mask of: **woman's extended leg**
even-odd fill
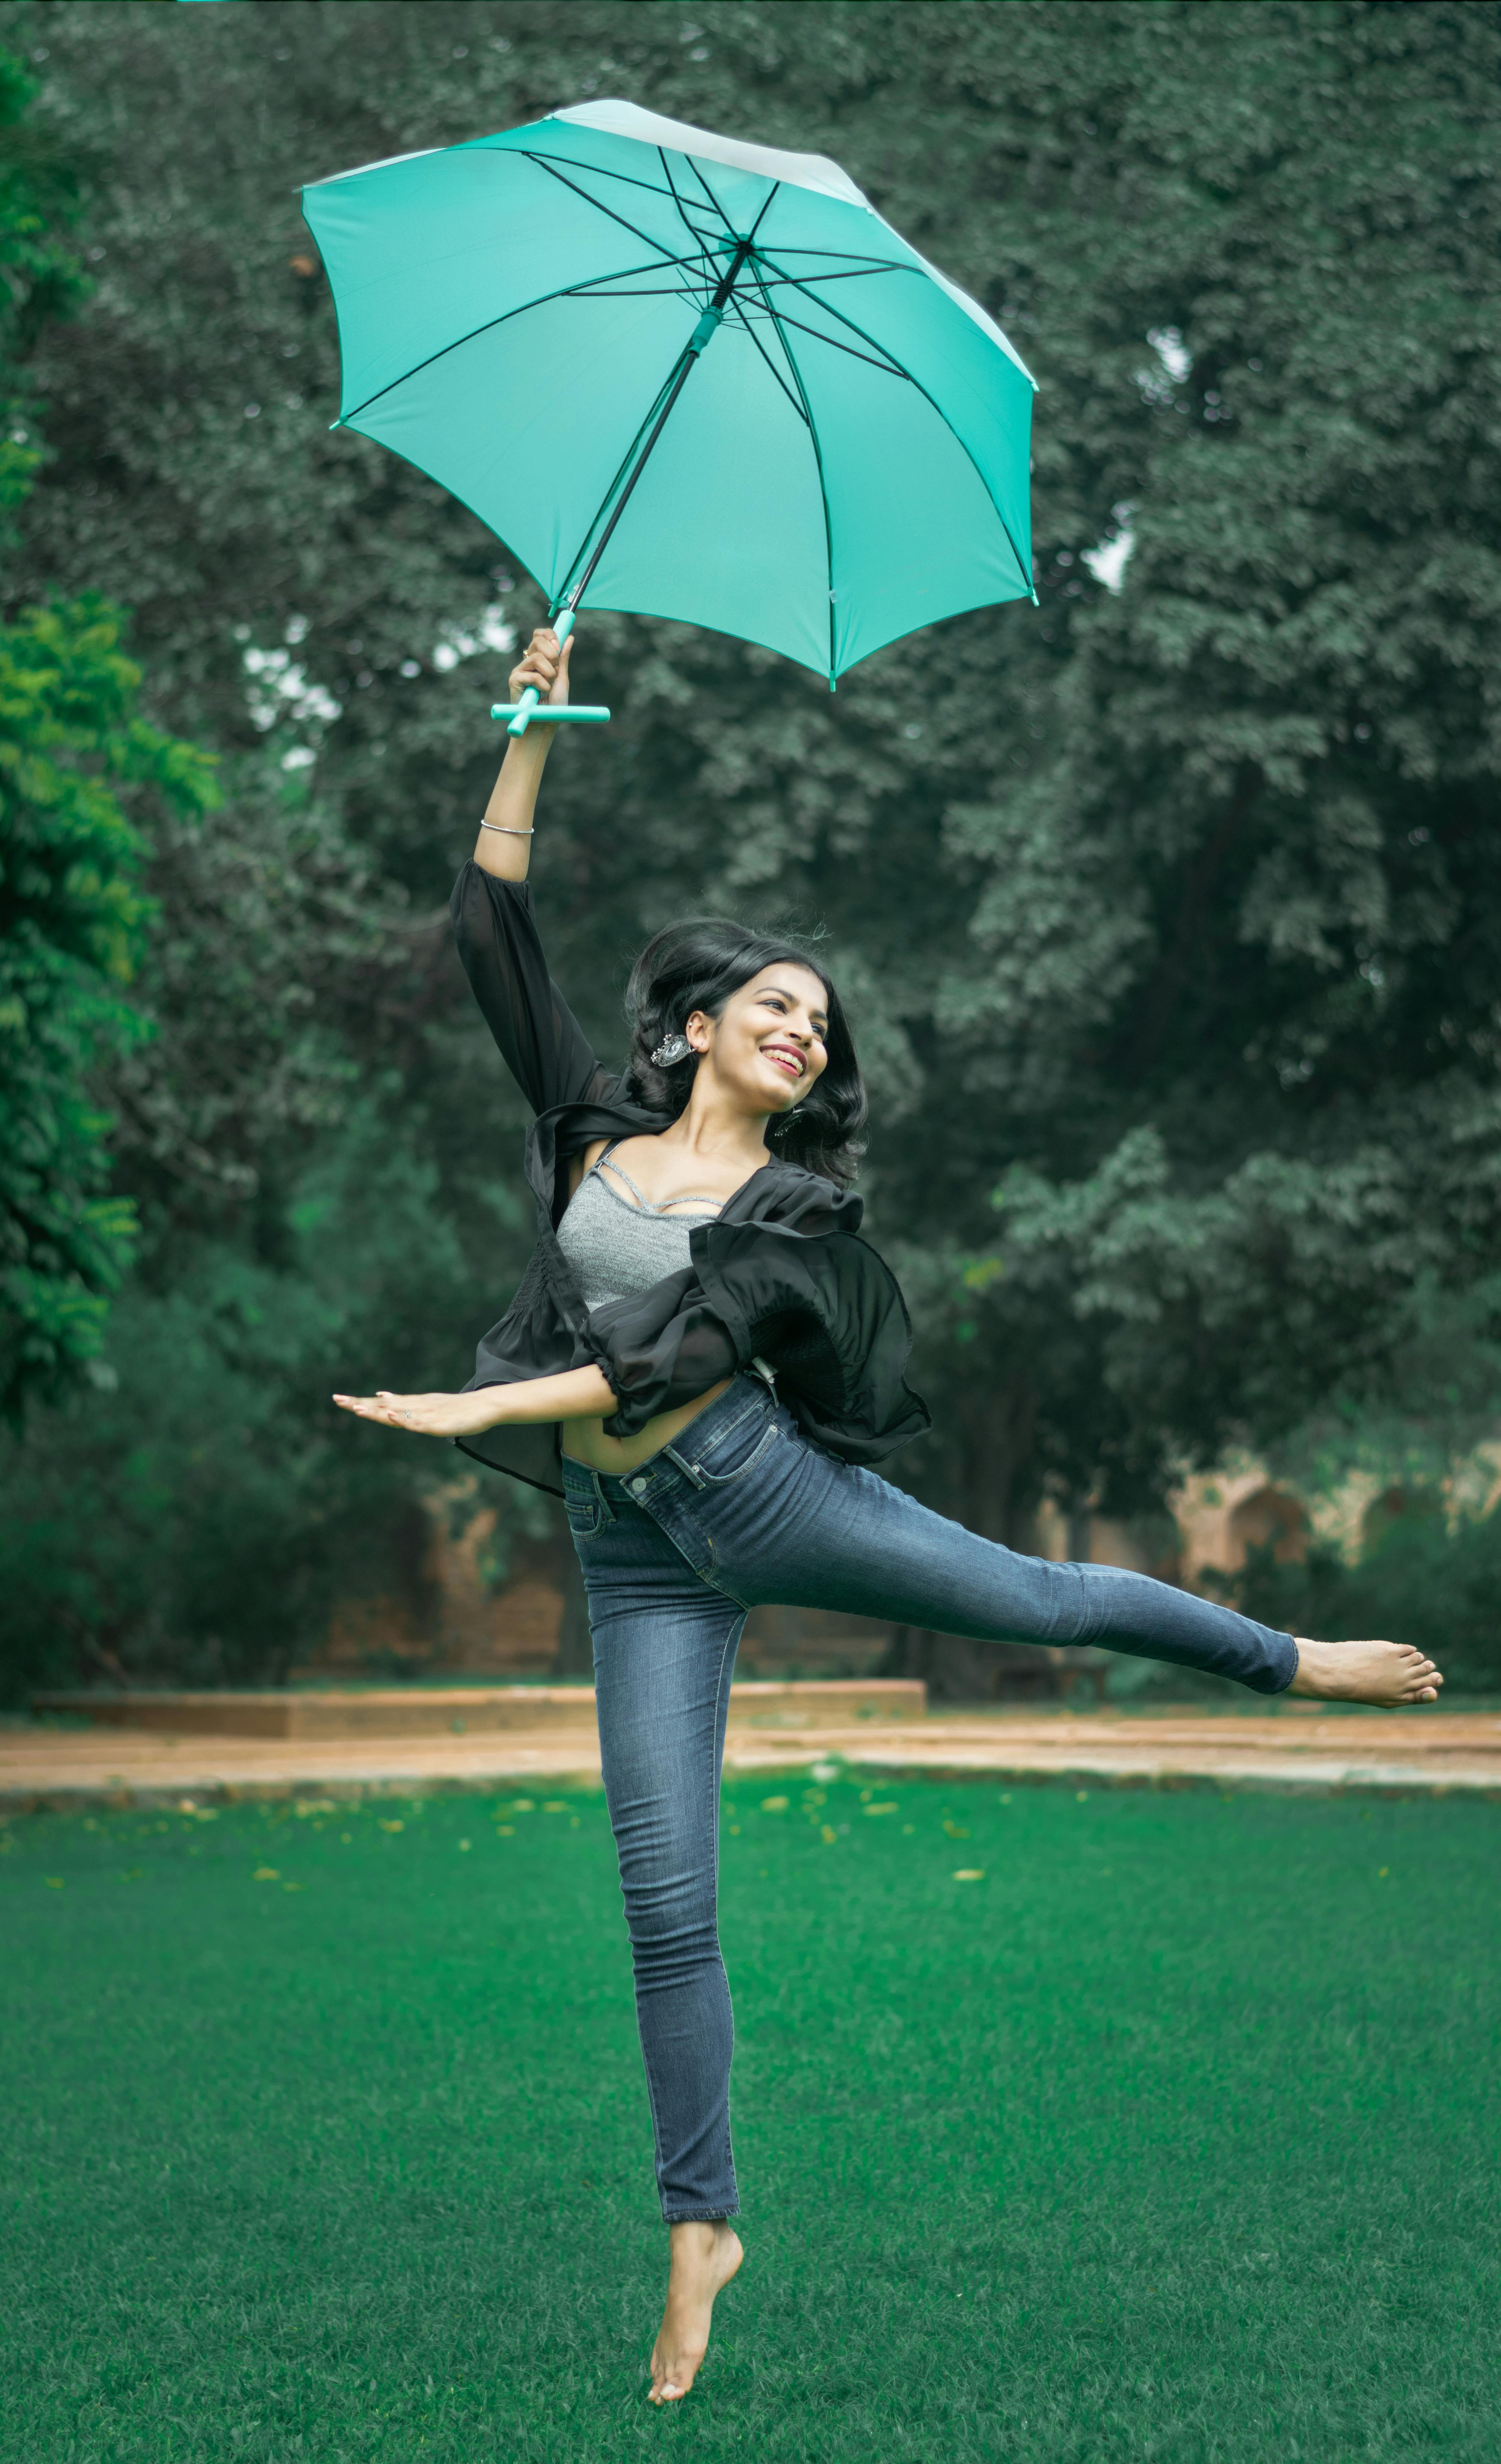
[[[697,1577],[651,1521],[621,1498],[613,1482],[589,1490],[569,1469],[568,1507],[588,1590],[603,1767],[633,1960],[638,2021],[655,2143],[656,2175],[663,2216],[673,2230],[668,2300],[652,2358],[653,2401],[672,2401],[687,2391],[706,2349],[714,2297],[739,2265],[740,2245],[728,2221],[739,2206],[731,2147],[728,2099],[733,2029],[730,1996],[717,1932],[717,1809],[729,1685],[744,1612]]]
[[[1213,1601],[1136,1573],[1106,1566],[1063,1564],[1012,1551],[929,1509],[870,1471],[835,1461],[802,1441],[786,1410],[733,1413],[728,1394],[651,1467],[642,1501],[695,1564],[713,1567],[713,1579],[737,1600],[826,1608],[985,1639],[1018,1638],[1047,1643],[1091,1643],[1236,1679],[1257,1692],[1297,1691],[1396,1704],[1432,1698],[1442,1680],[1423,1655],[1393,1644],[1303,1644]]]

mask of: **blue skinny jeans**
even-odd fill
[[[717,1927],[717,1809],[731,1672],[747,1611],[759,1602],[829,1609],[972,1638],[1093,1643],[1230,1677],[1264,1694],[1286,1689],[1297,1666],[1292,1638],[1135,1572],[1021,1556],[928,1509],[872,1472],[835,1460],[802,1440],[790,1411],[753,1375],[741,1375],[666,1448],[624,1479],[563,1461],[566,1509],[588,1594],[604,1775],[625,1901],[662,2212],[668,2223],[739,2212],[728,2114],[733,2014]]]

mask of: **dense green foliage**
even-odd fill
[[[275,2464],[291,2457],[558,2464],[662,2452],[776,2464],[1257,2464],[1424,2454],[1478,2464],[1495,2450],[1498,2268],[1492,1804],[1336,1801],[902,1786],[881,1782],[872,1821],[852,1781],[779,1815],[729,1791],[723,1831],[723,1937],[736,2003],[735,2125],[748,2259],[718,2305],[709,2364],[680,2416],[657,2417],[643,2395],[665,2259],[611,1843],[598,1793],[503,1815],[477,1798],[29,1820],[0,1865],[7,1954],[4,2456]]]
[[[214,801],[211,770],[202,755],[147,725],[134,711],[141,672],[119,649],[119,613],[96,599],[27,609],[0,632],[0,1408],[15,1414],[32,1395],[55,1395],[80,1364],[99,1363],[107,1304],[135,1245],[136,1211],[132,1198],[107,1194],[112,1163],[90,1078],[106,1056],[121,1062],[143,1039],[147,1023],[124,995],[140,956],[146,907],[138,886],[143,844],[115,792],[118,783],[156,785],[166,801],[194,818]]]
[[[339,1439],[308,1433],[329,1378],[455,1384],[525,1245],[511,1102],[444,941],[441,906],[497,759],[485,711],[537,595],[469,515],[379,448],[326,429],[337,402],[335,322],[295,201],[306,177],[519,120],[592,92],[838,158],[897,226],[998,313],[1037,375],[1035,523],[1040,608],[982,612],[894,648],[829,695],[764,652],[625,618],[584,620],[577,681],[619,714],[608,734],[562,746],[550,769],[535,877],[558,974],[607,1049],[629,954],[663,919],[702,904],[825,917],[876,1093],[870,1228],[902,1269],[920,1324],[916,1375],[939,1419],[901,1474],[982,1530],[1021,1535],[1044,1488],[1128,1512],[1159,1497],[1171,1463],[1314,1428],[1324,1450],[1421,1422],[1431,1469],[1494,1416],[1501,1166],[1498,1084],[1501,255],[1496,6],[1298,0],[1251,7],[822,5],[458,5],[105,11],[0,6],[0,35],[33,53],[53,142],[84,168],[89,306],[43,332],[31,360],[53,457],[25,508],[17,591],[102,589],[129,605],[154,722],[220,755],[227,800],[210,834],[166,826],[145,883],[163,916],[140,999],[157,1033],[109,1072],[120,1189],[142,1204],[143,1254],[115,1318],[121,1356],[162,1363],[136,1419],[176,1485],[196,1379],[225,1375],[227,1466],[276,1507],[290,1557],[329,1563],[325,1526],[436,1475],[397,1449],[329,1492]],[[308,1248],[307,1188],[353,1185],[372,1141],[411,1203],[394,1281],[368,1275],[354,1206],[346,1280]],[[275,1370],[236,1349],[219,1295],[246,1278],[284,1337]],[[77,1431],[63,1419],[37,1431],[27,1479],[63,1523]],[[230,1614],[210,1591],[194,1615],[207,1649]]]
[[[121,1059],[142,1036],[142,1023],[122,996],[139,956],[144,909],[137,884],[143,842],[121,807],[117,787],[150,783],[188,813],[210,800],[207,765],[135,715],[139,671],[120,653],[118,612],[94,597],[25,607],[0,628],[0,1413],[14,1419],[30,1397],[55,1394],[99,1353],[107,1299],[129,1259],[136,1217],[130,1198],[108,1194],[112,1164],[88,1074],[105,1053]],[[26,355],[47,319],[77,304],[79,269],[52,229],[75,206],[74,188],[55,152],[24,118],[35,89],[17,62],[0,55],[0,540],[10,542],[41,457],[31,418]]]

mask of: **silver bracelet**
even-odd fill
[[[480,828],[494,831],[499,834],[528,837],[535,834],[534,829],[519,830],[502,825],[492,824],[482,818],[479,824]]]

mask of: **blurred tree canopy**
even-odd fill
[[[576,680],[618,720],[552,760],[533,874],[557,973],[607,1052],[630,953],[665,918],[701,907],[824,918],[873,1084],[869,1228],[902,1271],[919,1326],[916,1375],[939,1420],[899,1474],[980,1530],[1020,1539],[1044,1490],[1129,1512],[1233,1441],[1358,1446],[1397,1420],[1424,1428],[1436,1462],[1494,1412],[1501,1327],[1500,845],[1501,483],[1501,15],[1492,0],[1277,0],[1223,11],[1159,0],[958,8],[903,0],[528,8],[485,0],[192,11],[10,4],[0,33],[42,83],[34,122],[77,175],[88,302],[30,338],[27,364],[48,447],[9,564],[12,605],[97,590],[129,607],[149,721],[217,755],[225,802],[210,823],[159,814],[142,886],[158,915],[131,1001],[153,1032],[99,1066],[121,1194],[140,1205],[143,1250],[111,1323],[117,1394],[36,1427],[22,1468],[28,1529],[68,1523],[81,1451],[108,1530],[69,1570],[79,1648],[143,1652],[150,1621],[248,1666],[257,1647],[214,1568],[217,1531],[274,1530],[290,1576],[279,1650],[312,1629],[373,1524],[395,1535],[426,1468],[378,1432],[327,1427],[331,1383],[456,1384],[525,1253],[516,1102],[467,1006],[442,908],[498,758],[486,709],[540,597],[467,511],[365,439],[335,433],[338,337],[298,202],[303,180],[602,95],[841,161],[893,222],[998,316],[1037,375],[1034,504],[1039,609],[984,610],[892,648],[828,693],[763,651],[683,628],[585,617]],[[120,1448],[175,1501],[150,1577]],[[33,1567],[30,1665],[56,1620]]]
[[[193,815],[213,800],[210,767],[200,754],[151,728],[134,709],[140,672],[119,652],[120,613],[94,594],[22,607],[0,629],[0,1414],[14,1422],[32,1397],[56,1395],[99,1357],[107,1302],[130,1259],[137,1218],[130,1197],[107,1194],[113,1167],[90,1073],[105,1056],[121,1060],[145,1031],[124,994],[139,957],[146,908],[137,885],[143,842],[121,807],[118,786],[153,784],[166,803]],[[16,61],[0,57],[0,539],[9,543],[42,456],[33,430],[25,358],[47,319],[76,308],[84,293],[78,267],[55,231],[76,209],[76,184],[56,149],[24,118],[36,89]]]

